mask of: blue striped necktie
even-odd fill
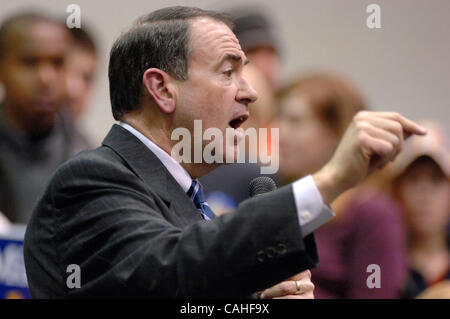
[[[197,180],[193,180],[190,188],[187,193],[187,194],[193,202],[194,204],[202,215],[204,219],[209,220],[210,220],[216,217],[215,216],[213,212],[204,199],[201,185]]]

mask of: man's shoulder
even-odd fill
[[[127,176],[132,177],[132,176],[136,177],[132,170],[122,158],[113,150],[106,146],[101,146],[95,149],[82,151],[60,166],[56,171],[52,179],[52,183],[75,184],[85,183],[86,184],[91,184],[99,180],[109,180],[122,179]]]
[[[113,150],[104,145],[96,149],[83,151],[60,166],[49,181],[45,190],[35,206],[33,215],[59,212],[63,212],[66,216],[70,215],[79,216],[81,211],[89,211],[94,207],[98,210],[105,205],[109,207],[110,203],[116,203],[122,200],[132,205],[148,205],[156,196],[153,192],[124,160]]]

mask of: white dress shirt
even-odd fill
[[[324,204],[320,193],[311,175],[309,175],[296,181],[292,184],[294,197],[296,206],[299,223],[301,227],[303,237],[308,235],[335,216],[330,207]],[[135,136],[154,153],[186,193],[192,185],[192,179],[188,172],[173,158],[166,152],[141,133],[126,123],[120,122],[120,125]]]

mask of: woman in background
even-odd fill
[[[450,218],[450,160],[449,147],[445,140],[445,134],[442,127],[435,123],[429,122],[423,122],[423,126],[427,127],[428,133],[423,137],[413,137],[405,142],[404,149],[393,163],[387,167],[392,181],[391,186],[393,195],[400,203],[407,228],[408,252],[410,270],[408,284],[403,297],[407,298],[420,297],[426,299],[428,295],[434,298],[450,298],[450,267],[449,236],[447,229]]]
[[[312,280],[315,285],[315,298],[396,298],[400,296],[407,274],[406,252],[403,225],[400,217],[399,208],[389,196],[367,185],[363,185],[340,196],[331,206],[337,215],[334,219],[314,232],[321,264],[312,271]],[[280,93],[280,110],[278,124],[280,128],[280,178],[285,184],[314,172],[330,160],[345,130],[356,113],[365,109],[363,99],[350,83],[338,77],[324,74],[316,74],[295,81]],[[379,273],[373,273],[373,267],[379,269]]]

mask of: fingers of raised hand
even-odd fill
[[[425,128],[418,124],[406,118],[400,114],[396,112],[377,112],[361,111],[354,117],[356,121],[360,121],[383,120],[388,120],[392,123],[393,122],[398,123],[396,130],[400,128],[403,132],[405,137],[406,138],[412,134],[423,135],[427,132]]]
[[[363,154],[367,157],[374,155],[382,157],[378,162],[382,164],[394,159],[402,149],[405,135],[412,134],[420,134],[425,131],[417,124],[403,117],[397,113],[377,112],[361,112],[356,115],[354,119],[360,146],[362,147]]]
[[[402,128],[405,133],[405,137],[407,137],[412,134],[421,135],[425,135],[427,131],[426,130],[425,128],[418,124],[408,119],[400,114],[396,112],[376,112],[379,116],[385,118],[390,119],[397,122],[401,124]]]
[[[374,123],[364,122],[358,124],[359,131],[360,145],[366,148],[369,153],[373,152],[391,161],[401,150],[403,146],[403,133],[400,125],[396,122],[388,120],[380,120],[376,119],[372,122]]]

